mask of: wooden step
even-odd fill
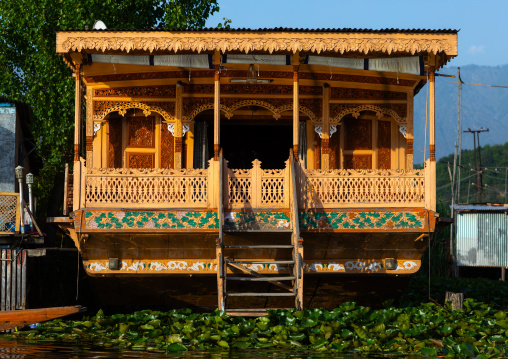
[[[293,249],[294,245],[225,245],[224,248],[227,249]]]
[[[284,277],[226,277],[225,279],[229,280],[242,281],[278,281],[291,280],[295,280],[297,276],[286,276]]]
[[[237,260],[225,260],[226,264],[230,263],[239,264],[294,264],[294,260]]]
[[[243,296],[250,297],[260,296],[261,297],[289,297],[297,295],[294,293],[226,293],[226,296],[237,297]]]

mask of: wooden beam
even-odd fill
[[[330,128],[329,119],[329,114],[330,92],[330,87],[328,84],[324,84],[323,91],[322,116],[322,135],[321,139],[322,149],[322,159],[321,163],[322,169],[329,170],[329,158],[330,154],[329,141]]]

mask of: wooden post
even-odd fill
[[[93,146],[94,134],[93,111],[93,105],[92,101],[93,95],[93,88],[89,86],[86,89],[86,94],[85,98],[86,104],[86,166],[91,168],[93,165]]]
[[[323,90],[323,102],[322,106],[323,110],[322,131],[321,141],[322,149],[322,159],[321,163],[322,169],[328,170],[330,166],[329,163],[330,150],[329,143],[330,132],[329,117],[329,108],[330,92],[330,88],[328,84],[325,84]]]
[[[452,310],[457,310],[462,308],[463,306],[464,293],[460,293],[446,292],[445,297],[445,302],[450,301],[452,302]]]
[[[190,128],[185,138],[186,154],[186,168],[191,169],[193,168],[194,145],[194,123],[192,123],[188,125]]]
[[[182,169],[182,157],[183,141],[182,136],[183,132],[182,115],[183,111],[182,110],[183,101],[182,97],[183,87],[179,81],[176,86],[176,93],[175,116],[176,120],[175,127],[175,131],[174,142],[175,146],[174,151],[174,169]]]
[[[429,160],[430,169],[429,167],[430,173],[430,194],[429,192],[431,203],[430,210],[436,211],[436,170],[435,147],[435,66],[429,66],[429,134],[429,144],[430,162]]]
[[[214,89],[214,160],[217,161],[219,160],[220,142],[220,66],[215,64]]]
[[[295,158],[298,158],[299,150],[299,85],[298,70],[299,66],[294,64],[293,69],[293,149]]]
[[[81,126],[81,104],[80,77],[80,73],[82,61],[82,57],[80,53],[72,53],[71,56],[73,62],[75,66],[75,121],[74,151],[74,161],[79,161],[80,144]]]
[[[251,173],[251,181],[252,179],[251,188],[251,204],[252,208],[261,208],[262,196],[262,176],[261,163],[257,158],[252,162],[253,166]]]
[[[413,105],[414,103],[414,99],[413,90],[407,92],[407,112],[406,135],[406,169],[413,169],[413,138],[414,140],[413,132],[414,124],[413,126],[414,120],[414,109]]]

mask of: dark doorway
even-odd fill
[[[259,120],[254,124],[244,124],[241,120],[237,121],[231,120],[223,120],[221,124],[221,146],[223,149],[224,158],[229,161],[228,168],[244,169],[248,169],[252,168],[252,161],[256,159],[260,160],[262,169],[280,169],[285,167],[284,163],[289,157],[289,151],[292,146],[292,129],[290,121],[279,120],[275,124],[273,120]]]

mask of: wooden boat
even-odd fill
[[[34,309],[15,310],[9,311],[0,311],[0,331],[4,331],[24,327],[29,325],[46,321],[78,313],[85,312],[86,308],[79,306],[67,306],[65,307],[58,307]]]
[[[66,178],[64,216],[48,220],[67,230],[82,255],[86,272],[92,277],[105,303],[205,308],[246,311],[274,307],[333,307],[348,299],[367,303],[393,297],[420,267],[420,260],[436,224],[435,171],[435,72],[458,54],[456,30],[303,30],[299,29],[231,30],[208,29],[187,31],[115,31],[57,31],[57,51],[76,75],[75,159]],[[427,81],[429,86],[429,156],[423,169],[413,169],[413,139],[415,135],[413,124],[413,98]],[[84,127],[81,116],[81,87],[85,93],[86,118]],[[79,129],[86,128],[84,138]]]

